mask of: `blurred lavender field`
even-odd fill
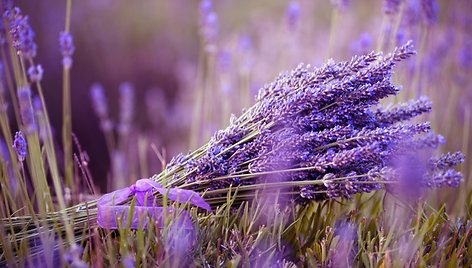
[[[151,263],[141,247],[140,232],[119,231],[120,243],[115,248],[109,245],[108,234],[94,228],[80,241],[78,229],[89,224],[73,212],[80,213],[80,202],[92,202],[102,194],[132,185],[140,178],[152,178],[169,187],[181,187],[201,193],[215,210],[216,217],[198,214],[194,208],[190,214],[201,224],[200,243],[192,265],[210,267],[222,265],[251,266],[259,264],[255,255],[268,257],[263,267],[292,267],[290,264],[326,267],[402,265],[406,266],[471,264],[472,216],[472,108],[472,1],[464,0],[323,1],[179,0],[153,1],[98,0],[64,1],[47,0],[29,1],[13,1],[28,18],[38,49],[33,61],[42,67],[27,72],[30,85],[40,79],[51,124],[53,146],[49,146],[47,128],[38,123],[39,137],[37,155],[49,160],[57,155],[57,175],[51,163],[44,171],[44,186],[34,180],[33,148],[29,146],[26,156],[26,141],[17,134],[13,148],[17,154],[20,177],[31,179],[28,190],[49,186],[58,195],[64,190],[64,200],[53,195],[46,197],[78,227],[70,231],[68,223],[56,229],[89,252],[92,243],[111,257],[103,262],[71,246],[67,262],[74,267],[118,264],[129,267]],[[276,79],[274,84],[290,81],[306,86],[296,73],[310,73],[300,62],[317,67],[328,76],[336,64],[373,51],[386,54],[371,57],[388,67],[378,73],[365,74],[366,79],[387,84],[369,86],[366,108],[379,102],[386,110],[375,115],[384,128],[410,118],[421,127],[404,130],[408,135],[430,132],[424,121],[430,121],[432,130],[439,135],[428,141],[412,143],[411,151],[416,153],[414,146],[434,148],[442,144],[434,155],[421,155],[440,175],[417,173],[415,163],[402,159],[400,177],[422,177],[398,191],[382,170],[366,168],[372,176],[382,176],[391,199],[375,194],[353,195],[379,189],[377,184],[366,184],[355,189],[339,186],[301,187],[296,196],[308,205],[291,204],[294,210],[283,206],[266,210],[258,216],[259,206],[237,201],[239,209],[230,201],[232,185],[256,188],[258,180],[250,175],[272,171],[253,168],[251,160],[258,164],[259,155],[249,160],[230,157],[239,169],[210,172],[197,163],[208,162],[209,169],[214,168],[214,161],[234,144],[223,147],[225,133],[214,133],[229,126],[228,132],[252,120],[247,109],[261,100],[259,88],[270,92],[274,86],[268,84],[283,71],[295,70]],[[162,253],[150,246],[167,267],[178,265],[166,254],[178,247],[189,248],[172,240]],[[7,108],[11,131],[26,130],[23,114],[19,123],[13,108]],[[294,151],[287,150],[267,157],[277,171],[286,168],[280,163]],[[419,184],[428,181],[427,187],[456,186],[462,180],[460,187],[429,191],[420,197]],[[49,218],[50,207],[36,204],[24,210],[39,211],[47,220],[60,218]],[[291,174],[270,178],[276,183],[304,181]],[[313,205],[308,201],[333,199],[339,197],[353,197],[354,201],[328,202]],[[334,124],[343,120],[343,111],[334,110],[333,117],[321,119]],[[41,105],[34,89],[32,96],[36,117],[41,118]],[[355,161],[370,161],[367,151],[355,151]],[[200,178],[221,180],[221,185],[195,184]],[[411,236],[391,231],[400,226],[411,228]],[[398,94],[387,80],[395,62],[392,83],[402,88]],[[62,99],[70,81],[70,106]],[[255,120],[254,131],[262,136],[261,121]],[[378,150],[379,162],[383,168],[386,151]],[[407,196],[401,206],[395,203],[396,194]],[[373,90],[393,90],[375,98]],[[370,123],[348,122],[348,126],[364,127]],[[296,123],[289,122],[280,129],[297,128]],[[129,244],[138,243],[137,249],[127,249],[125,239]],[[349,76],[333,79],[331,85],[337,84]],[[63,25],[70,7],[70,24]],[[403,106],[394,106],[412,99],[420,99]],[[327,181],[335,176],[324,170],[319,173],[327,175]],[[68,129],[68,108],[71,116],[72,130]],[[11,102],[11,93],[6,93],[5,103]],[[4,206],[2,216],[14,208]],[[20,226],[11,215],[13,229]],[[271,203],[273,197],[263,197],[264,203]],[[29,167],[30,176],[26,175],[23,164]],[[346,171],[346,178],[359,176]],[[21,240],[28,235],[21,233],[16,240]],[[223,179],[229,178],[232,184],[225,185]],[[349,116],[356,118],[356,112],[348,111]],[[58,187],[56,180],[59,176],[63,180]],[[18,216],[28,215],[21,208]],[[439,254],[442,246],[449,253]],[[320,105],[320,111],[332,107]],[[242,177],[224,177],[236,173]],[[416,55],[411,51],[409,44],[413,44]],[[30,146],[30,133],[25,133]],[[261,236],[265,225],[269,230]]]

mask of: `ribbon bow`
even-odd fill
[[[172,215],[175,209],[169,208],[165,209],[159,206],[155,206],[155,201],[154,191],[167,196],[168,199],[176,202],[183,203],[189,202],[192,205],[211,211],[209,204],[195,191],[175,188],[165,189],[158,183],[149,179],[140,179],[134,185],[103,195],[97,202],[98,211],[97,218],[97,222],[100,227],[107,229],[117,229],[120,225],[122,229],[130,221],[130,229],[137,229],[141,223],[141,228],[147,228],[148,221],[145,219],[148,215],[160,229],[164,227],[164,215]],[[178,225],[184,229],[193,229],[191,218],[188,212],[183,210],[179,210]],[[130,214],[130,205],[121,205],[131,196],[136,197],[136,203],[131,215]],[[121,226],[117,221],[121,218]],[[131,216],[131,219],[127,218]]]

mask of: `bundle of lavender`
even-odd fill
[[[406,179],[401,171],[405,169],[401,162],[416,163],[412,168],[422,173],[410,171],[409,183],[417,184],[418,188],[449,186],[458,186],[463,176],[451,168],[463,161],[463,155],[459,152],[429,159],[423,159],[444,142],[442,136],[433,134],[429,123],[410,123],[406,121],[431,110],[431,102],[424,96],[417,100],[387,108],[378,107],[379,101],[401,91],[391,83],[392,70],[395,64],[415,54],[410,41],[387,56],[377,53],[354,57],[351,61],[336,63],[331,61],[319,69],[301,65],[289,73],[283,73],[273,82],[260,90],[255,104],[238,118],[232,117],[229,127],[216,133],[206,145],[187,155],[179,155],[171,161],[164,172],[152,178],[172,187],[181,187],[205,193],[206,201],[216,206],[225,200],[227,191],[238,189],[239,199],[251,199],[259,189],[284,189],[278,194],[287,195],[298,201],[323,200],[340,197],[348,198],[357,193],[363,193],[378,189],[387,184],[395,184]]]
[[[398,93],[400,89],[392,84],[391,79],[395,64],[415,54],[410,42],[387,55],[376,53],[354,57],[348,62],[329,62],[319,69],[301,65],[291,72],[283,73],[272,83],[260,89],[255,105],[244,111],[240,118],[232,117],[229,127],[214,134],[208,143],[187,155],[181,154],[174,158],[160,174],[153,176],[151,180],[168,189],[192,190],[202,195],[207,203],[214,208],[224,204],[230,191],[235,193],[235,203],[253,199],[265,189],[265,194],[283,196],[300,203],[338,198],[348,198],[358,193],[365,193],[380,189],[388,185],[388,189],[394,189],[396,185],[406,185],[410,188],[421,189],[446,186],[458,186],[463,176],[452,168],[464,160],[460,152],[433,157],[431,152],[444,141],[442,137],[433,133],[429,123],[410,123],[409,120],[431,110],[431,104],[425,96],[415,101],[384,108],[378,105],[380,100]],[[50,223],[61,222],[61,214],[70,221],[76,234],[97,226],[97,201],[72,207],[49,216]],[[8,230],[20,230],[14,237],[18,240],[38,236],[37,221],[23,217],[2,221]],[[132,201],[131,191],[127,191],[128,198],[120,198],[120,205],[128,204]],[[164,195],[162,190],[153,192],[158,202]]]

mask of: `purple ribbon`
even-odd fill
[[[177,225],[183,229],[193,229],[193,226],[190,215],[187,211],[180,209],[176,211],[172,208],[164,208],[156,205],[156,200],[153,192],[157,192],[162,195],[166,195],[169,200],[181,203],[189,203],[195,206],[211,211],[209,204],[195,191],[175,188],[166,189],[156,182],[149,179],[140,179],[132,186],[103,195],[97,202],[98,211],[97,218],[97,222],[100,227],[106,229],[118,229],[118,227],[124,228],[130,220],[130,229],[136,229],[140,226],[145,229],[148,224],[147,215],[151,218],[154,224],[159,228],[164,228],[164,223],[165,215],[170,215],[174,216],[177,212]],[[135,206],[130,216],[130,205],[122,205],[131,195],[136,198]]]

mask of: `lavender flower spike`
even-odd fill
[[[30,66],[28,69],[28,76],[31,83],[35,83],[41,81],[43,76],[44,71],[41,65],[40,64],[35,66]]]
[[[289,29],[292,30],[296,29],[298,22],[300,18],[300,5],[298,2],[294,1],[293,1],[289,3],[289,4],[286,11],[286,16],[287,24]]]
[[[59,37],[59,41],[61,53],[63,57],[63,64],[66,68],[70,68],[72,65],[72,56],[75,50],[75,47],[73,41],[73,36],[68,32],[61,32]]]
[[[24,57],[29,58],[35,58],[37,50],[37,46],[33,39],[34,39],[35,34],[29,24],[28,20],[28,16],[23,16],[20,8],[16,7],[12,8],[9,8],[4,12],[3,17],[7,23],[13,46],[16,50],[18,54]]]
[[[22,134],[21,131],[17,131],[19,132],[16,132],[13,144],[13,148],[17,154],[18,158],[19,161],[22,162],[26,159],[27,149],[27,143]]]
[[[134,90],[133,86],[129,83],[123,83],[119,86],[120,96],[120,123],[118,127],[119,133],[125,135],[130,132],[130,127],[134,112]]]
[[[21,87],[20,89],[19,87],[17,94],[18,94],[18,98],[21,118],[22,122],[26,129],[26,134],[28,135],[35,131],[36,129],[35,119],[34,114],[31,97],[31,89],[28,87]]]
[[[108,117],[108,109],[107,100],[104,91],[103,87],[99,84],[93,84],[90,90],[90,97],[92,101],[94,111],[99,118],[102,131],[107,132],[111,131],[113,126],[113,125],[109,118]]]

